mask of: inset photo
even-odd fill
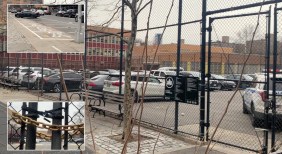
[[[34,150],[41,150],[39,151],[47,150],[76,150],[83,151],[85,150],[84,137],[85,109],[84,102],[8,102],[7,105],[7,132],[8,136],[7,141],[7,151]]]
[[[28,52],[41,53],[83,53],[84,49],[84,36],[85,32],[84,15],[84,5],[40,5],[15,5],[9,4],[7,10],[7,52],[10,53]]]

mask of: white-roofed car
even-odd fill
[[[260,73],[262,74],[256,74],[256,78],[255,83],[251,86],[253,87],[246,88],[243,95],[243,113],[246,114],[251,114],[252,124],[255,127],[262,127],[264,122],[264,117],[265,117],[264,113],[265,105],[266,102],[270,102],[266,99],[267,90],[266,92],[267,84],[269,85],[269,98],[271,99],[273,95],[273,83],[274,79],[272,73],[270,73],[270,78],[269,83],[265,82],[267,81],[266,77],[267,78],[265,73]],[[277,116],[276,121],[277,119],[277,124],[280,124],[280,129],[282,125],[282,75],[277,75],[276,78],[276,109],[277,113],[276,114]],[[271,114],[269,114],[269,121],[271,121]],[[272,110],[270,108],[269,113],[272,113]]]

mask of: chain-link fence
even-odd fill
[[[8,132],[7,149],[10,150],[53,150],[57,149],[58,150],[62,149],[67,150],[85,150],[84,137],[84,102],[8,102]]]
[[[281,9],[278,9],[277,25],[274,21],[274,4],[270,10],[268,5],[259,10],[262,4],[260,0],[246,1],[241,0],[236,2],[212,1],[207,2],[206,23],[206,28],[202,24],[204,20],[201,15],[202,2],[183,2],[182,21],[178,20],[179,1],[171,1],[165,4],[158,1],[152,6],[162,8],[151,13],[150,25],[148,30],[146,22],[138,22],[137,38],[134,43],[132,66],[132,75],[138,72],[145,73],[152,69],[145,94],[145,101],[141,121],[152,126],[160,127],[198,139],[212,140],[214,144],[219,143],[255,152],[263,150],[281,142],[280,102],[279,79],[282,60],[280,55],[281,49],[281,42],[279,33],[276,42],[274,27],[281,24]],[[116,69],[115,73],[120,73],[120,68],[125,69],[124,63],[127,52],[128,43],[130,36],[130,12],[125,10],[124,33],[121,33],[119,19],[114,24],[103,27],[97,26],[88,26],[88,36],[86,65],[89,72],[104,74],[111,74],[110,69]],[[198,85],[200,90],[203,85],[205,90],[199,101],[200,105],[194,105],[164,100],[165,81],[164,77],[168,75],[175,75],[179,63],[181,75],[188,75],[200,78],[203,84]],[[26,53],[16,54],[2,53],[2,68],[9,66],[29,66],[29,56],[33,66],[58,68],[57,54],[34,54],[30,56]],[[91,80],[87,81],[89,89],[107,92],[116,93],[124,89],[124,81],[120,82],[120,78],[107,76],[102,82]],[[63,69],[71,69],[81,73],[83,57],[81,54],[61,54]],[[11,125],[13,139],[19,137],[20,128]],[[140,13],[138,20],[148,21],[148,10]],[[52,96],[56,99],[65,99],[60,88],[60,95],[49,93],[45,88],[45,93]],[[83,115],[79,112],[69,118],[67,122],[75,124],[74,119]],[[69,135],[68,141],[73,142],[80,148],[80,143],[75,142],[74,136]],[[136,112],[140,104],[134,104],[134,111]],[[133,91],[136,81],[131,81],[131,86]],[[219,127],[217,126],[224,114],[226,114]],[[137,96],[141,96],[141,90],[137,88]],[[278,56],[273,55],[275,48],[278,52]],[[264,2],[270,4],[275,2],[270,0]],[[181,52],[178,60],[177,49]],[[123,44],[119,35],[123,34]],[[203,35],[207,36],[203,45]],[[215,129],[217,129],[216,135],[212,138]],[[144,40],[148,33],[148,41]],[[274,77],[273,70],[278,74]],[[75,105],[79,111],[81,107]],[[273,125],[272,120],[278,122]],[[206,48],[202,53],[204,44]],[[192,11],[195,16],[190,16]],[[50,91],[55,92],[54,87]],[[237,86],[239,90],[235,92]],[[74,105],[70,102],[69,106]],[[168,13],[171,8],[171,14]],[[11,144],[16,148],[18,146]],[[273,61],[276,56],[277,60]],[[205,128],[203,132],[201,128]]]

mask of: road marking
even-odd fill
[[[54,46],[51,47],[60,52],[62,52],[62,51]]]
[[[33,31],[31,30],[26,26],[16,19],[13,19],[17,21],[24,27],[28,30],[35,35],[40,39],[44,39],[42,37],[37,34]]]
[[[70,41],[75,39],[64,39],[50,38],[44,38],[44,40],[52,40],[65,41]]]

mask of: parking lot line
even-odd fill
[[[13,19],[17,21],[24,27],[28,30],[35,35],[40,39],[44,39],[43,38],[30,29],[19,21],[20,20],[15,19]]]
[[[60,52],[64,52],[54,46],[51,47]]]

